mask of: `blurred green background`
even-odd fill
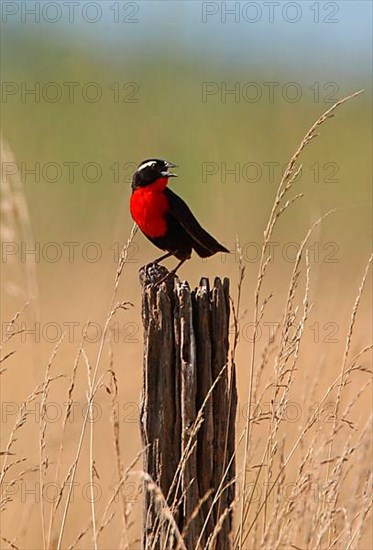
[[[3,27],[3,134],[18,161],[29,168],[39,161],[42,170],[48,162],[58,163],[62,174],[54,184],[42,175],[37,183],[31,174],[24,176],[24,187],[31,213],[35,239],[57,241],[81,238],[100,240],[104,237],[125,239],[131,226],[127,205],[130,189],[130,176],[135,165],[148,156],[166,157],[179,165],[179,180],[172,183],[204,221],[233,249],[236,234],[243,242],[260,240],[264,222],[284,165],[310,125],[334,100],[364,87],[366,93],[338,111],[338,118],[321,128],[321,137],[310,146],[304,158],[304,170],[297,189],[307,195],[295,208],[283,229],[298,239],[297,229],[332,207],[346,208],[334,216],[333,228],[351,244],[358,239],[359,247],[368,247],[371,191],[371,119],[369,115],[371,92],[369,65],[356,67],[364,58],[337,57],[338,41],[328,50],[320,39],[308,43],[307,32],[338,37],[342,26],[350,27],[350,34],[343,34],[346,50],[362,47],[356,43],[359,32],[344,5],[360,3],[339,2],[338,23],[327,25],[310,21],[310,3],[303,2],[302,20],[287,24],[280,12],[271,26],[266,23],[265,15],[254,25],[227,15],[227,23],[221,23],[221,12],[202,23],[202,2],[138,2],[136,15],[123,11],[123,16],[138,18],[138,24],[112,23],[114,3],[123,9],[128,3],[102,2],[102,19],[95,23],[84,22],[78,9],[75,22],[35,23],[30,15],[23,24],[13,16]],[[103,172],[97,182],[85,181],[81,170],[89,162],[97,162]],[[82,97],[84,85],[95,83],[86,93],[94,97],[96,88],[103,92],[100,100],[91,103]],[[40,97],[36,102],[31,94],[22,99],[22,85],[31,89],[36,83],[41,87]],[[221,163],[230,169],[240,162],[240,176],[228,175],[223,183]],[[43,95],[54,97],[54,88],[46,85],[57,82],[63,97],[55,102],[47,101]],[[203,178],[203,163],[216,163],[217,173]],[[205,82],[215,83],[217,91],[202,101]],[[4,82],[17,83],[20,92],[4,95]],[[67,168],[61,163],[77,162],[73,182],[69,182]],[[66,82],[77,82],[73,101],[69,103]],[[246,101],[245,83],[256,83],[246,92],[252,99],[259,89],[262,97],[256,101]],[[292,102],[283,97],[291,81],[298,86],[288,89],[289,98],[301,91],[298,101]],[[270,183],[268,162],[279,163],[274,169],[274,181]],[[284,48],[275,50],[279,29],[283,28],[281,39]],[[273,102],[269,98],[268,82],[275,82]],[[222,98],[222,87],[240,91]],[[241,175],[246,163],[255,163],[245,178]],[[114,82],[120,89],[117,103],[114,98]],[[119,165],[119,182],[110,166]],[[221,9],[220,3],[211,3],[211,9]],[[55,172],[51,167],[48,173],[52,180]],[[95,171],[93,167],[88,176],[94,178]],[[45,13],[52,19],[54,10]]]
[[[339,209],[314,234],[320,250],[314,268],[321,271],[330,252],[336,251],[337,263],[360,273],[371,246],[371,68],[369,58],[371,4],[366,2],[296,3],[297,10],[284,1],[274,7],[272,23],[265,3],[261,3],[257,22],[252,8],[242,11],[247,3],[189,2],[143,2],[81,2],[72,17],[61,2],[61,19],[52,2],[48,9],[39,6],[39,15],[31,14],[33,2],[13,13],[8,2],[3,3],[2,47],[2,132],[15,157],[29,209],[34,239],[41,244],[79,242],[73,262],[69,262],[66,247],[59,262],[39,260],[38,271],[40,286],[65,282],[70,292],[84,293],[85,279],[103,268],[103,286],[115,270],[114,252],[127,240],[132,223],[128,208],[131,174],[143,158],[162,157],[179,164],[179,178],[171,184],[186,199],[202,223],[233,251],[237,236],[242,245],[260,242],[282,170],[310,125],[336,100],[364,87],[365,93],[342,107],[335,118],[320,128],[320,136],[308,146],[302,158],[303,170],[293,192],[306,194],[281,221],[275,236],[279,243],[299,242],[312,222],[333,207]],[[217,258],[201,267],[198,258],[188,263],[183,274],[195,283],[204,272],[236,272],[237,258],[234,254],[222,264]],[[141,235],[137,236],[131,275],[136,282],[138,266],[152,259],[158,253]],[[82,246],[89,242],[98,243],[103,255],[98,265],[82,260]],[[276,268],[291,268],[281,252],[276,258]],[[255,248],[246,249],[249,268],[255,263]],[[326,262],[327,274],[334,278],[333,263]],[[40,177],[28,172],[39,165]],[[346,268],[346,285],[352,281]],[[25,93],[34,87],[37,96]]]

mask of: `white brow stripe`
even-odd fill
[[[144,168],[154,166],[156,163],[156,161],[149,161],[147,162],[146,162],[139,166],[138,171],[143,169]]]

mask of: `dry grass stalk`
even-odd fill
[[[353,351],[353,338],[357,330],[357,313],[367,281],[370,258],[354,303],[343,350],[340,371],[327,387],[323,388],[321,373],[327,360],[320,357],[301,398],[305,408],[314,403],[300,422],[287,426],[285,414],[294,393],[302,347],[306,338],[306,327],[311,314],[310,291],[312,275],[307,249],[310,236],[321,220],[311,227],[301,244],[290,278],[281,321],[258,358],[255,338],[258,325],[264,318],[272,293],[263,297],[263,280],[269,268],[268,244],[279,220],[302,194],[288,198],[301,167],[296,160],[316,134],[318,127],[331,117],[336,108],[358,94],[354,94],[337,103],[316,121],[304,138],[287,166],[279,186],[265,232],[254,300],[254,342],[251,350],[248,397],[246,403],[247,416],[244,430],[237,439],[235,455],[244,447],[243,466],[235,478],[240,487],[237,530],[231,547],[242,549],[324,548],[329,550],[361,548],[371,510],[371,474],[368,467],[371,442],[371,417],[362,428],[362,419],[357,415],[371,382],[364,377],[372,372],[365,364],[372,345],[359,343],[359,348]],[[118,383],[112,354],[109,359],[109,369],[101,374],[103,351],[109,335],[109,323],[119,309],[126,309],[132,304],[118,301],[116,297],[132,238],[136,231],[133,227],[130,238],[122,252],[114,281],[114,287],[102,338],[93,364],[87,359],[85,334],[75,358],[67,390],[67,401],[61,425],[54,480],[60,487],[57,499],[53,502],[48,520],[43,499],[39,504],[45,548],[61,548],[66,534],[74,480],[81,458],[87,431],[88,468],[83,477],[92,483],[97,475],[93,423],[87,428],[95,396],[103,386],[110,394],[113,450],[117,482],[114,492],[101,509],[93,502],[69,548],[88,547],[84,537],[92,536],[91,546],[98,549],[114,524],[122,525],[118,547],[129,548],[139,544],[130,540],[132,504],[126,501],[125,483],[131,476],[144,481],[157,506],[159,522],[153,533],[152,547],[156,546],[163,524],[168,526],[162,545],[163,550],[173,547],[186,550],[185,541],[190,525],[211,494],[205,493],[191,513],[182,532],[177,528],[176,511],[185,493],[192,486],[193,480],[181,491],[181,481],[186,464],[194,450],[203,419],[203,414],[214,388],[212,384],[192,427],[168,495],[162,495],[158,481],[135,469],[143,450],[124,469],[123,452],[120,443],[119,419],[115,403],[118,397]],[[48,363],[43,381],[23,402],[2,454],[3,463],[0,478],[0,484],[11,489],[29,475],[39,474],[41,496],[51,461],[45,413],[51,384],[62,376],[50,376],[56,348]],[[87,366],[87,409],[71,459],[66,453],[67,427],[71,414],[81,358]],[[40,399],[41,422],[39,428],[39,464],[27,467],[27,457],[18,453],[17,439],[21,442],[29,416],[29,405]],[[232,304],[234,330],[229,368],[234,372],[239,341],[244,277],[246,273],[238,246],[240,256],[237,299]],[[220,484],[212,499],[211,514],[214,507],[219,507],[220,497],[233,480],[227,481],[230,464],[224,464]],[[203,549],[215,549],[220,529],[231,509],[221,510],[219,521]],[[2,512],[18,505],[5,491],[0,503]],[[10,548],[17,549],[23,547],[17,538],[3,536],[2,541]],[[351,380],[358,380],[360,385],[348,394],[347,389]],[[199,547],[207,526],[208,517],[200,532]],[[62,465],[69,460],[64,478],[61,482]],[[253,482],[249,491],[244,487],[249,475]],[[9,359],[13,352],[5,351],[2,361]],[[14,326],[24,308],[13,317]],[[256,488],[265,487],[256,500]],[[5,344],[17,334],[10,331]],[[263,405],[266,399],[271,405],[266,410]],[[167,504],[171,492],[175,497]],[[63,516],[57,521],[60,508]],[[104,384],[107,375],[110,382]]]
[[[248,410],[251,410],[252,404],[254,381],[254,371],[256,359],[256,350],[257,330],[260,308],[259,304],[263,279],[270,259],[267,253],[268,244],[278,219],[294,201],[288,201],[281,207],[281,202],[292,186],[300,169],[295,165],[301,153],[308,144],[316,135],[316,130],[327,120],[332,117],[335,110],[344,103],[362,92],[357,92],[340,100],[329,109],[314,123],[306,134],[289,162],[278,187],[274,202],[264,234],[264,239],[261,251],[258,273],[257,284],[255,292],[253,322],[254,332],[250,363],[249,388],[247,403]],[[238,536],[238,548],[242,549],[245,537],[244,532],[245,517],[247,516],[250,505],[250,497],[246,497],[244,488],[243,488],[240,509],[240,514]],[[248,418],[245,427],[244,460],[243,463],[243,477],[242,486],[246,487],[246,474],[248,462],[248,453],[250,441],[251,423]],[[295,286],[296,276],[293,271],[293,277],[290,286],[290,291]],[[291,292],[289,292],[287,307],[292,296]],[[301,197],[298,194],[295,198]]]
[[[2,243],[11,243],[16,244],[20,242],[24,243],[27,250],[31,250],[35,248],[31,221],[26,198],[22,182],[18,172],[9,174],[2,164],[2,169],[0,202],[1,218],[0,234]],[[23,286],[16,283],[11,284],[8,288],[9,293],[19,296],[24,300],[29,300],[33,299],[33,321],[39,321],[40,317],[38,296],[39,296],[35,255],[31,254],[27,254],[25,263],[26,291],[23,290]],[[0,135],[0,151],[1,163],[17,166],[16,159],[7,142]],[[10,256],[8,261],[12,262],[14,256]],[[17,267],[17,275],[19,270],[19,264]],[[18,280],[15,275],[14,280]]]
[[[71,500],[72,489],[77,467],[81,453],[86,428],[88,420],[92,412],[92,408],[93,400],[102,379],[97,380],[98,371],[105,342],[107,338],[110,322],[117,309],[115,305],[116,296],[119,284],[120,277],[128,257],[129,249],[131,243],[137,231],[137,226],[134,225],[128,240],[121,253],[118,267],[116,272],[113,291],[108,315],[105,324],[100,341],[93,372],[90,378],[90,391],[87,399],[88,405],[86,413],[84,417],[76,453],[75,458],[71,466],[71,476],[69,475],[70,486],[63,514],[62,522],[58,539],[57,550],[60,550],[62,542],[69,507]],[[91,513],[94,513],[93,508]]]

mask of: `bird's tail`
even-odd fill
[[[193,244],[193,248],[200,257],[204,258],[212,256],[218,252],[222,252],[229,253],[229,251],[222,245],[212,237],[208,235],[209,238],[204,240],[203,244],[194,240]]]

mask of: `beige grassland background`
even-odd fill
[[[314,231],[309,240],[309,311],[283,418],[272,443],[277,445],[272,471],[276,473],[326,392],[342,370],[352,313],[371,250],[371,89],[366,78],[334,70],[317,72],[317,63],[301,71],[269,63],[261,68],[204,62],[195,55],[168,48],[109,55],[74,35],[67,36],[43,28],[4,28],[3,80],[17,82],[98,82],[105,92],[101,101],[22,102],[19,96],[9,97],[2,107],[3,162],[16,162],[20,172],[2,181],[2,341],[9,336],[8,322],[20,311],[13,324],[17,331],[3,346],[2,357],[12,353],[1,365],[1,450],[6,450],[10,435],[21,413],[10,455],[1,456],[7,466],[2,493],[5,501],[1,524],[3,548],[43,549],[42,516],[47,534],[58,485],[65,479],[77,451],[87,401],[89,366],[94,367],[111,301],[119,252],[128,240],[133,223],[128,212],[131,167],[146,157],[160,156],[179,164],[178,177],[169,184],[186,200],[205,227],[232,251],[230,255],[213,257],[207,263],[193,256],[179,274],[194,287],[202,276],[230,277],[232,299],[236,304],[240,264],[237,240],[242,250],[245,276],[242,284],[237,354],[238,395],[237,438],[245,428],[250,378],[254,299],[259,267],[256,244],[260,248],[282,171],[310,126],[332,104],[326,82],[338,82],[335,100],[365,87],[365,92],[339,107],[335,117],[325,122],[302,154],[302,173],[292,186],[291,195],[305,194],[281,215],[273,233],[274,253],[263,283],[261,300],[273,293],[260,324],[253,373],[257,376],[269,338],[269,325],[282,320],[297,247],[313,223],[331,209],[335,209]],[[331,390],[310,429],[295,450],[243,548],[296,548],[345,548],[346,535],[352,539],[350,548],[371,549],[371,517],[365,508],[369,489],[371,419],[370,350],[365,350],[343,388],[331,458],[330,445],[338,387]],[[139,548],[141,499],[141,458],[131,466],[141,450],[139,420],[142,362],[141,298],[137,270],[159,253],[138,231],[133,241],[119,281],[116,301],[132,302],[128,309],[119,309],[112,319],[97,371],[103,382],[95,396],[97,418],[94,423],[93,444],[96,517],[103,527],[99,535],[99,548]],[[90,493],[89,425],[83,441],[61,547],[92,548]],[[249,82],[299,82],[303,98],[293,103],[278,95],[273,103],[263,99],[255,103],[228,98],[223,103],[218,94],[202,102],[202,82]],[[258,407],[263,415],[252,426],[246,483],[251,487],[267,441],[273,389],[265,386],[274,379],[275,358],[280,342],[274,341],[262,371],[257,395],[264,391]],[[28,167],[36,163],[97,162],[104,172],[98,182],[86,182],[78,170],[72,183],[65,174],[55,183],[21,173],[21,163]],[[371,271],[368,271],[348,347],[347,368],[371,341]],[[112,417],[118,413],[120,457],[123,469],[132,468],[119,496],[104,513],[119,479]],[[138,103],[114,103],[109,87],[114,82],[138,83]],[[268,486],[269,456],[245,525],[250,525]],[[67,491],[66,487],[52,524],[50,548],[57,548]],[[306,283],[304,255],[295,300],[299,307],[295,328],[300,320]],[[74,363],[77,367],[72,394],[74,405],[62,436],[64,417]],[[22,403],[44,382],[49,362],[51,383],[26,406],[28,412],[22,420]],[[311,486],[304,494],[297,473],[308,452],[313,456],[305,461]],[[241,497],[244,447],[242,440],[237,451],[238,501]],[[40,257],[9,252],[23,242],[40,248]],[[256,163],[262,174],[257,178],[241,174],[248,162]],[[294,503],[283,517],[284,534],[271,524],[290,503]],[[228,169],[238,162],[241,175],[222,177],[222,162]],[[326,481],[332,476],[339,481],[335,499]],[[108,370],[115,371],[119,394],[108,393],[113,381]],[[216,173],[204,178],[205,163],[215,163]],[[93,243],[102,256],[96,261],[86,260],[95,250],[86,243]],[[118,162],[122,166],[118,182],[109,167]],[[272,182],[264,163],[277,162]],[[66,242],[78,243],[69,262]],[[319,81],[321,93],[317,101],[310,86]],[[50,491],[40,501],[40,480]],[[54,250],[62,250],[62,257],[53,262]],[[240,506],[237,502],[236,529],[240,522]],[[85,335],[84,354],[76,358]],[[346,445],[353,450],[341,459]],[[298,499],[291,493],[297,481]],[[332,472],[340,459],[341,472]],[[262,538],[268,526],[271,538]]]

